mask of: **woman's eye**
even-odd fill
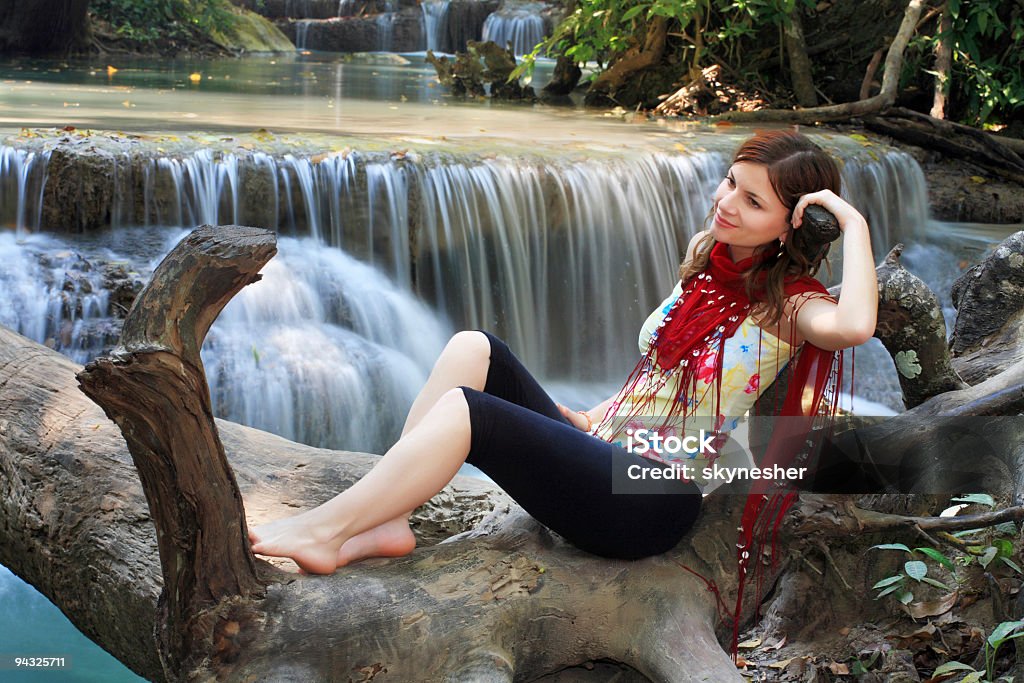
[[[759,203],[755,200],[754,199],[750,199],[750,204],[755,208],[760,208],[760,207]]]
[[[730,186],[731,187],[735,187],[735,182],[734,177],[726,175],[726,180]]]

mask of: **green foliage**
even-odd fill
[[[233,27],[235,16],[227,0],[90,0],[90,14],[109,23],[117,35],[144,48],[154,47],[161,43],[192,42],[206,42],[206,37],[212,32],[223,32]]]
[[[993,683],[994,679],[996,658],[1000,647],[1007,642],[1024,636],[1024,621],[1005,621],[995,626],[992,632],[985,641],[985,671],[979,671],[964,663],[953,661],[941,665],[934,670],[933,677],[956,672],[965,672],[966,676],[959,679],[959,683]],[[995,681],[1005,681],[1006,677],[1001,676]]]
[[[940,33],[938,28],[916,41],[917,59],[907,59],[907,74],[919,70],[935,75],[930,69],[933,61],[933,52],[940,39],[948,38],[953,56],[953,67],[949,87],[949,96],[958,117],[968,123],[981,126],[988,123],[1008,120],[1018,113],[1024,102],[1024,75],[1020,67],[1020,56],[1024,50],[1024,4],[1002,0],[948,0],[948,10],[952,25],[948,35]]]
[[[881,590],[875,598],[877,600],[887,596],[891,596],[903,605],[909,605],[914,599],[914,595],[909,588],[912,584],[907,583],[907,578],[919,584],[926,584],[949,592],[950,587],[931,576],[928,576],[929,568],[927,562],[915,558],[904,563],[902,571],[879,581],[871,588]],[[873,545],[871,549],[890,550],[897,550],[909,554],[913,557],[920,555],[935,562],[942,567],[948,570],[952,577],[956,580],[955,566],[952,560],[934,548],[926,547],[912,549],[901,543]]]
[[[813,6],[812,0],[638,0],[627,2],[623,0],[578,0],[575,9],[554,31],[553,35],[537,46],[533,53],[524,57],[524,64],[515,75],[532,71],[533,60],[540,54],[564,54],[580,64],[594,62],[603,67],[628,50],[643,45],[648,26],[654,18],[662,17],[669,21],[668,32],[682,58],[694,68],[702,68],[725,58],[735,70],[743,70],[744,54],[757,55],[759,51],[742,49],[755,46],[753,40],[761,29],[785,24],[797,3]]]
[[[1012,539],[1018,536],[1018,526],[1010,521],[990,528],[965,530],[952,534],[956,548],[953,559],[932,547],[911,548],[903,543],[890,543],[875,545],[871,549],[895,551],[909,555],[910,559],[904,563],[902,570],[875,583],[871,590],[878,590],[875,600],[888,596],[904,606],[913,607],[914,596],[910,589],[916,590],[926,584],[945,591],[948,598],[953,599],[952,588],[928,575],[932,569],[946,571],[957,586],[962,585],[958,570],[975,563],[990,572],[997,559],[1019,574],[1024,574],[1019,566],[1011,558],[1015,552]],[[961,662],[950,661],[936,668],[932,675],[938,677],[944,674],[964,674],[958,678],[949,678],[960,683],[1008,683],[1013,680],[1004,676],[994,679],[997,654],[1001,645],[1024,635],[1024,621],[1006,621],[995,626],[985,642],[985,669],[981,671]],[[952,501],[995,508],[997,502],[989,494],[966,494],[952,499]],[[865,673],[870,664],[866,668],[860,661],[855,661],[851,673]]]

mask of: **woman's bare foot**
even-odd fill
[[[315,525],[306,513],[261,525],[250,530],[249,535],[253,553],[270,556],[289,558],[295,562],[303,572],[314,574],[331,574],[338,566],[337,557],[343,541],[339,539],[329,530]]]
[[[398,557],[406,555],[413,551],[416,545],[416,539],[407,522],[404,518],[392,520],[348,539],[337,552],[336,566],[341,567],[356,561],[372,557]]]

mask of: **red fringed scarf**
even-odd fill
[[[617,396],[643,396],[624,414],[618,414],[621,405],[614,401],[600,423],[602,428],[611,420],[628,420],[653,416],[656,394],[671,382],[676,396],[670,415],[657,415],[663,429],[684,429],[687,417],[694,415],[699,407],[698,382],[713,372],[715,429],[722,427],[721,403],[724,341],[733,336],[754,306],[746,292],[743,274],[756,264],[753,257],[734,263],[725,244],[717,242],[711,252],[708,268],[689,280],[655,332],[645,353]],[[787,419],[777,420],[759,467],[789,467],[806,458],[830,428],[837,410],[843,353],[826,351],[805,342],[799,350],[782,407],[776,414]],[[738,591],[733,622],[733,652],[735,656],[745,582],[754,577],[757,600],[763,593],[761,565],[756,563],[750,577],[750,561],[756,544],[761,548],[770,537],[772,566],[776,561],[775,540],[782,518],[797,496],[786,480],[755,479],[752,485],[742,517],[737,547]],[[829,296],[824,286],[812,277],[799,277],[783,285],[786,297],[806,294],[800,301]],[[754,287],[755,298],[763,282]],[[659,426],[645,425],[655,431]]]

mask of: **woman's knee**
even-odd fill
[[[445,348],[445,352],[455,353],[464,358],[470,356],[489,358],[490,354],[490,341],[486,334],[478,330],[464,330],[454,334],[449,340]]]
[[[474,368],[479,371],[486,371],[489,367],[491,352],[490,340],[485,334],[479,331],[460,331],[451,337],[442,353],[441,359],[450,362],[457,363],[459,367],[468,368]]]
[[[441,395],[433,406],[432,411],[460,417],[465,417],[468,421],[469,413],[469,404],[462,386],[458,386],[446,391]]]

